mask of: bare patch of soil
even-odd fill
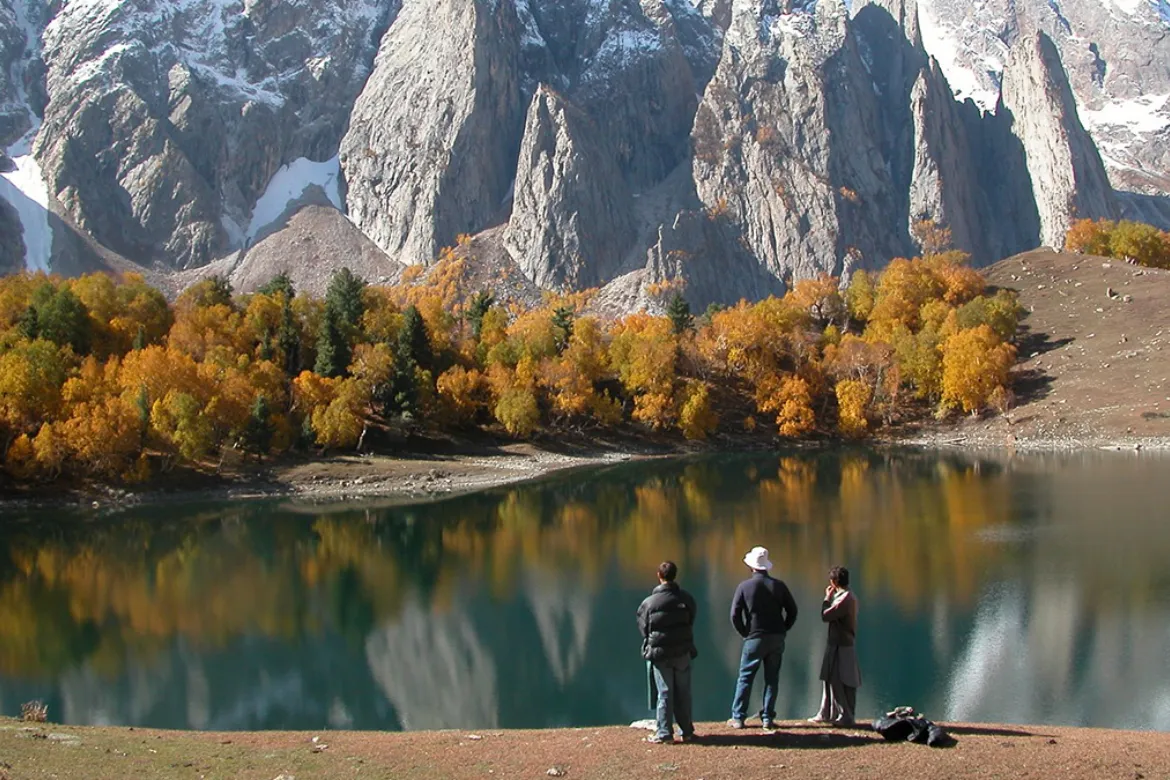
[[[771,734],[754,727],[735,732],[720,724],[700,724],[701,741],[695,744],[655,745],[642,741],[646,731],[617,727],[533,731],[468,730],[398,733],[370,732],[273,732],[217,733],[173,732],[130,728],[34,727],[0,719],[0,754],[10,778],[55,777],[104,779],[129,777],[252,778],[263,780],[349,776],[431,778],[530,778],[563,777],[572,780],[614,780],[628,778],[852,778],[931,780],[938,778],[1029,778],[1163,780],[1170,778],[1170,734],[1047,727],[944,724],[958,740],[954,747],[937,749],[909,743],[888,743],[867,729],[825,730],[802,723],[784,722]]]

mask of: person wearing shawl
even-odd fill
[[[853,727],[855,718],[856,690],[862,684],[855,646],[857,628],[858,600],[849,589],[849,572],[845,567],[835,566],[830,570],[829,579],[821,609],[822,619],[828,626],[827,643],[821,666],[822,696],[820,709],[817,715],[809,719],[811,723]]]

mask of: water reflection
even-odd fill
[[[701,608],[695,703],[700,718],[725,718],[740,646],[727,621],[727,601],[742,574],[741,553],[755,544],[766,544],[805,612],[789,639],[784,668],[782,717],[807,716],[815,704],[823,628],[815,614],[828,565],[850,564],[861,600],[862,712],[910,702],[939,718],[1170,728],[1170,688],[1162,671],[1170,650],[1168,459],[1099,453],[1066,457],[966,458],[896,451],[838,450],[633,464],[419,506],[318,508],[275,504],[139,509],[100,519],[64,514],[4,518],[0,540],[0,711],[11,715],[28,697],[46,697],[54,714],[70,722],[142,724],[206,729],[510,727],[622,722],[647,715],[632,614],[664,556],[676,559]]]

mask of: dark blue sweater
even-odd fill
[[[731,606],[731,623],[743,638],[754,638],[769,634],[783,634],[792,628],[797,618],[798,609],[790,591],[783,581],[772,578],[765,572],[756,572],[737,587]]]

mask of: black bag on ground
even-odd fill
[[[909,741],[934,747],[950,746],[955,741],[941,727],[919,715],[895,711],[873,721],[873,729],[888,741]]]

